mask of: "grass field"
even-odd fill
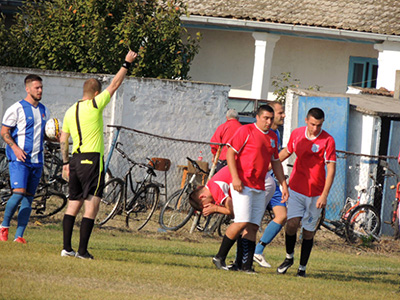
[[[334,247],[330,244],[317,241],[310,260],[307,272],[308,278],[299,278],[295,276],[300,250],[296,247],[295,264],[286,275],[276,275],[275,270],[284,258],[284,247],[282,242],[275,242],[267,247],[266,256],[273,268],[265,269],[256,266],[257,274],[251,275],[240,272],[232,272],[217,270],[210,260],[219,248],[220,239],[215,237],[205,237],[199,233],[190,234],[185,231],[170,233],[157,232],[156,226],[145,227],[141,232],[133,232],[125,230],[95,228],[91,240],[89,249],[96,260],[83,260],[67,257],[59,257],[62,246],[62,230],[60,221],[40,224],[29,224],[25,237],[29,244],[23,245],[11,242],[15,229],[15,223],[10,230],[10,241],[0,243],[0,299],[347,299],[400,299],[400,259],[398,249],[390,253],[382,253],[341,245]],[[73,246],[77,248],[79,232],[76,228],[73,238]],[[229,260],[233,260],[234,251],[230,252]]]

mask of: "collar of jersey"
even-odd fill
[[[258,130],[264,134],[268,134],[269,130],[265,131],[261,130],[256,124],[257,123],[253,123],[254,125]]]

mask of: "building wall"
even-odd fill
[[[227,110],[228,92],[229,88],[225,85],[219,85],[196,82],[135,78],[126,78],[122,85],[114,95],[111,102],[104,111],[104,125],[111,124],[120,125],[155,134],[169,137],[199,141],[209,141],[217,126],[223,122]],[[25,97],[24,78],[32,72],[42,77],[44,86],[42,101],[50,110],[53,116],[62,119],[67,109],[82,96],[82,89],[84,81],[94,75],[68,72],[61,72],[0,67],[0,111],[2,116],[9,106]],[[103,89],[109,85],[113,76],[109,75],[96,75],[103,83]],[[111,131],[106,126],[104,132]]]
[[[304,38],[281,35],[275,47],[272,69],[272,76],[278,76],[284,72],[291,72],[293,78],[299,79],[301,88],[317,85],[324,91],[344,93],[347,88],[347,78],[350,56],[356,56],[378,58],[378,53],[373,44],[346,42],[341,42],[325,39]],[[251,32],[239,32],[215,30],[195,29],[189,29],[190,34],[194,34],[199,30],[204,37],[200,44],[201,48],[194,60],[189,75],[195,80],[228,84],[235,93],[230,96],[249,96],[252,78],[254,61],[254,40]],[[270,87],[270,93],[274,88]]]

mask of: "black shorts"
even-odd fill
[[[100,153],[75,153],[70,160],[69,189],[69,199],[76,200],[87,199],[89,195],[102,197],[104,185],[104,180],[103,159],[100,155]]]

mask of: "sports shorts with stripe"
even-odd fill
[[[70,161],[69,188],[69,199],[76,200],[87,199],[89,195],[102,197],[104,185],[103,159],[97,151],[92,153],[74,153]]]
[[[318,201],[319,196],[311,197],[306,196],[289,189],[289,197],[287,207],[288,208],[287,213],[287,220],[297,217],[301,217],[302,227],[306,230],[311,232],[315,231],[320,218],[322,209],[316,207],[317,199]]]

